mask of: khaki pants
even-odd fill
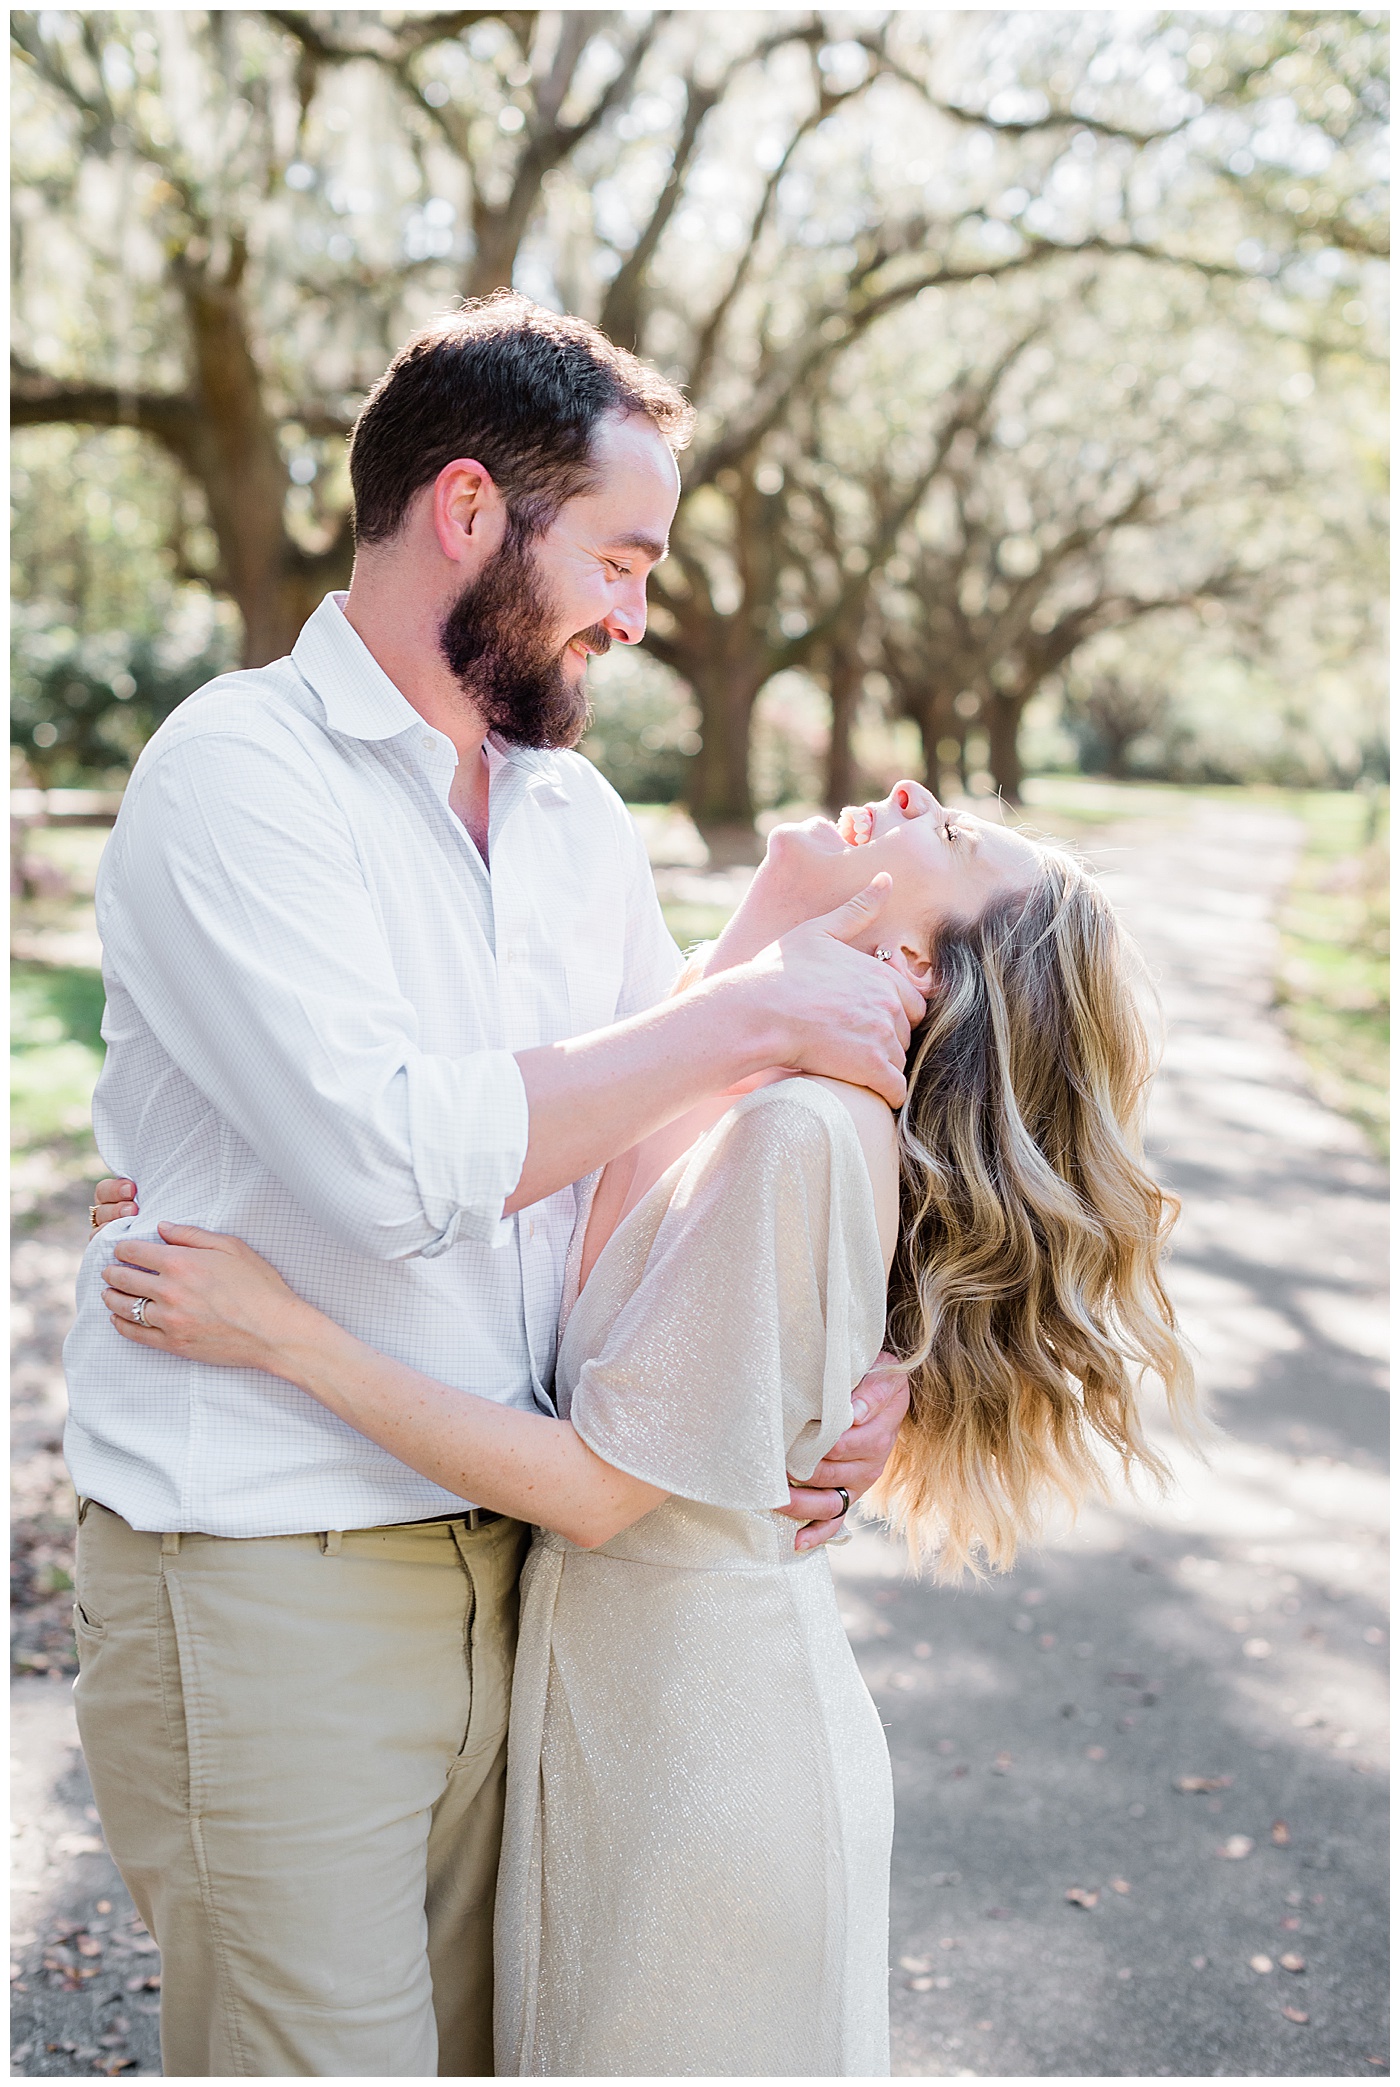
[[[140,1533],[96,1503],[83,1503],[77,1553],[78,1724],[108,1846],[162,1954],[162,2055],[167,2076],[490,2076],[492,1916],[500,1839],[518,1574],[530,1532],[510,1519],[469,1531],[464,1522],[246,1540]]]

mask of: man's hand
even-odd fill
[[[742,967],[750,979],[765,985],[780,1040],[776,1062],[795,1070],[841,1080],[876,1091],[894,1109],[905,1099],[904,1069],[913,1028],[925,1018],[925,997],[896,966],[878,961],[852,944],[873,941],[893,881],[883,871],[871,884],[833,912],[793,928]]]
[[[836,1486],[846,1489],[853,1502],[868,1492],[882,1474],[909,1406],[908,1376],[895,1357],[882,1352],[870,1373],[857,1385],[852,1401],[855,1420],[806,1481],[791,1481],[789,1504],[778,1511],[801,1523],[794,1546],[799,1551],[817,1547],[844,1532],[845,1520]]]

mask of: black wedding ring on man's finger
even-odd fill
[[[841,1502],[840,1514],[835,1519],[844,1518],[848,1512],[851,1504],[851,1499],[848,1490],[841,1486],[837,1486],[833,1489],[839,1495]]]

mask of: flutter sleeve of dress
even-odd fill
[[[793,1079],[746,1095],[651,1194],[667,1201],[638,1282],[597,1355],[582,1363],[568,1413],[580,1437],[607,1463],[681,1497],[719,1507],[764,1510],[787,1504],[787,1476],[806,1477],[852,1421],[851,1392],[881,1350],[885,1318],[885,1274],[869,1174],[854,1122],[837,1097],[812,1081]],[[645,1201],[629,1220],[644,1220]]]

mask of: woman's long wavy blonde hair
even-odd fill
[[[985,1563],[1005,1570],[1055,1494],[1073,1505],[1104,1486],[1094,1446],[1107,1445],[1126,1471],[1165,1480],[1166,1468],[1144,1438],[1138,1404],[1141,1372],[1157,1375],[1182,1432],[1192,1432],[1195,1386],[1159,1269],[1179,1205],[1152,1180],[1141,1160],[1141,1120],[1155,1060],[1140,1001],[1143,974],[1133,946],[1092,876],[1066,851],[1046,846],[1032,891],[994,904],[976,923],[941,926],[931,941],[936,990],[910,1051],[907,1098],[900,1119],[900,1235],[890,1279],[888,1344],[909,1366],[912,1408],[872,1504],[906,1534],[915,1553],[936,1544],[939,1579]]]

